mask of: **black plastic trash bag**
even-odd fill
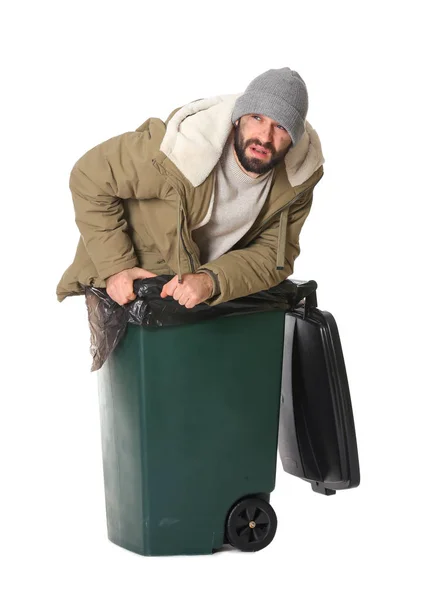
[[[107,293],[105,288],[85,287],[85,293],[91,337],[90,350],[93,360],[91,371],[99,370],[123,336],[128,323],[136,324],[145,327],[154,328],[192,323],[227,315],[292,309],[304,298],[316,290],[318,284],[314,281],[302,282],[288,279],[273,288],[211,307],[203,302],[189,310],[170,297],[161,298],[160,293],[164,284],[172,279],[172,275],[161,275],[151,278],[134,281],[134,292],[138,298],[122,307],[113,301]]]

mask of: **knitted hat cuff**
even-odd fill
[[[237,99],[232,116],[232,122],[234,123],[241,117],[247,114],[262,114],[276,121],[286,129],[292,140],[294,146],[304,133],[305,127],[304,120],[295,108],[287,103],[283,98],[278,98],[270,94],[262,94],[258,95],[257,92],[250,93],[246,92]]]
[[[266,115],[282,125],[288,132],[294,145],[298,142],[305,130],[305,121],[308,108],[308,95],[305,83],[298,72],[291,70],[288,66],[280,69],[271,69],[255,78],[248,86],[244,94],[237,98],[232,115],[232,123],[236,121],[243,115],[254,113]]]

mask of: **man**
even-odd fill
[[[74,261],[64,274],[57,288],[59,302],[69,295],[84,293],[84,286],[105,287],[113,300],[122,305],[134,299],[133,280],[165,273],[175,275],[162,289],[161,297],[171,296],[188,309],[202,302],[214,305],[272,287],[293,273],[293,263],[300,252],[299,234],[311,207],[314,187],[323,175],[323,157],[318,135],[306,120],[308,97],[305,83],[297,72],[286,67],[267,71],[255,78],[242,95],[230,95],[198,100],[173,111],[165,123],[159,119],[150,118],[134,132],[124,133],[93,148],[78,160],[71,172],[70,183],[77,222],[81,235]]]

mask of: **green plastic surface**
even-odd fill
[[[123,339],[98,373],[106,507],[109,539],[120,546],[144,555],[209,554],[223,545],[227,512],[235,502],[247,495],[268,494],[274,489],[275,482],[285,311],[254,314],[233,315],[195,324],[151,330],[130,324]]]

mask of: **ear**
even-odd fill
[[[239,118],[234,124],[235,127],[238,127],[239,123]]]

